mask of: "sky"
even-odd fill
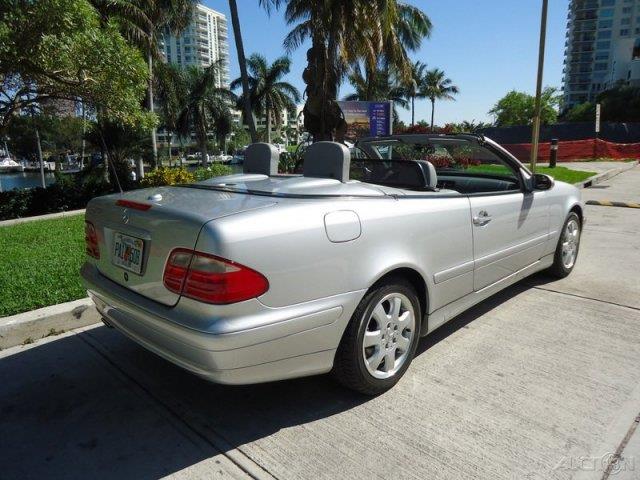
[[[412,4],[419,7],[429,16],[433,24],[433,33],[411,57],[427,64],[429,68],[437,67],[443,70],[461,90],[455,102],[436,102],[436,125],[466,120],[492,121],[488,112],[500,98],[513,89],[530,93],[535,93],[541,8],[542,0],[458,0],[454,1],[432,0],[408,0]],[[270,16],[258,6],[258,0],[237,0],[246,56],[259,52],[270,61],[287,53],[282,46],[282,40],[291,27],[285,23],[282,12],[272,12]],[[561,87],[566,25],[569,0],[549,0],[549,5],[544,77],[544,86]],[[240,76],[228,4],[227,0],[204,0],[204,4],[225,14],[228,19],[231,80]],[[292,69],[287,79],[302,92],[305,88],[301,76],[306,65],[305,54],[307,47],[303,47],[289,54],[292,60]],[[430,103],[423,100],[416,103],[416,120],[430,118]],[[406,122],[410,122],[410,111],[399,108],[400,118]],[[342,84],[339,97],[351,93],[350,85]]]

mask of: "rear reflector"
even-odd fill
[[[85,234],[86,254],[94,258],[100,259],[100,252],[96,230],[93,224],[89,221],[85,221]]]
[[[227,304],[239,302],[260,296],[268,290],[269,286],[268,280],[258,272],[235,262],[212,255],[181,248],[172,251],[167,261],[163,277],[163,283],[168,290],[203,302],[214,304]]]
[[[130,200],[120,199],[116,201],[116,205],[124,207],[142,211],[146,211],[150,209],[153,205],[134,201]]]

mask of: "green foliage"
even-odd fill
[[[582,122],[595,121],[595,104],[588,102],[582,104],[576,105],[567,112],[560,119],[567,122]]]
[[[251,101],[253,112],[256,116],[265,116],[269,128],[273,119],[276,126],[282,125],[282,114],[284,110],[295,111],[296,105],[302,99],[299,91],[290,83],[283,81],[283,77],[289,73],[291,65],[291,59],[285,56],[276,59],[273,63],[269,64],[264,56],[257,54],[253,54],[247,60],[249,88],[248,94]],[[242,85],[239,77],[231,83],[231,89],[237,89]],[[237,103],[237,108],[242,109],[245,99],[241,96]],[[267,141],[271,143],[270,128],[267,130]]]
[[[9,148],[16,156],[33,159],[37,159],[37,146],[35,136],[35,129],[38,128],[41,139],[41,144],[45,158],[51,155],[58,155],[68,152],[79,152],[81,148],[82,134],[82,119],[75,117],[61,117],[49,115],[39,115],[35,117],[21,115],[15,117],[5,130],[5,134],[10,140]]]
[[[531,125],[533,121],[535,97],[526,93],[513,90],[500,99],[488,113],[496,117],[495,126]],[[545,124],[556,123],[558,116],[558,109],[561,98],[556,88],[551,87],[547,87],[542,91],[541,102],[541,123]]]
[[[78,299],[86,296],[86,291],[82,285],[78,272],[85,258],[84,237],[84,215],[75,215],[59,219],[36,221],[0,228],[0,267],[0,317]]]
[[[195,179],[194,175],[187,170],[186,168],[182,167],[168,168],[170,167],[160,167],[150,172],[146,173],[144,178],[140,182],[141,187],[154,187],[188,183],[192,183]]]
[[[232,174],[233,172],[232,168],[229,166],[217,163],[215,163],[208,167],[203,167],[197,168],[194,172],[194,176],[196,181],[201,181],[216,177],[228,175]]]
[[[82,174],[72,175],[58,175],[56,182],[44,188],[18,189],[0,192],[0,220],[4,220],[85,208],[88,201],[92,198],[114,192],[115,182],[105,183],[102,167],[94,170],[90,170]],[[124,184],[127,188],[135,187],[135,184]]]
[[[393,115],[394,121],[398,120],[397,105],[405,109],[409,107],[406,90],[398,76],[391,73],[389,69],[382,67],[374,69],[367,69],[364,77],[359,66],[356,66],[348,77],[348,79],[355,92],[344,97],[346,101],[393,101]]]
[[[296,165],[300,159],[300,155],[295,152],[288,151],[280,154],[278,168],[279,173],[294,173]]]
[[[601,103],[601,109],[602,121],[613,122],[640,122],[640,87],[635,87],[622,85],[601,93],[596,100]]]
[[[570,169],[566,167],[558,166],[554,168],[546,167],[536,166],[536,173],[540,173],[550,175],[556,180],[572,184],[583,181],[597,174],[595,172]],[[512,173],[507,167],[500,165],[479,165],[468,167],[467,171],[476,173],[497,174],[507,174],[512,175]]]
[[[187,137],[192,128],[195,132],[201,153],[201,159],[205,161],[208,151],[208,132],[215,130],[217,141],[221,143],[232,128],[230,105],[236,101],[236,97],[229,89],[216,87],[216,78],[221,64],[215,63],[204,69],[192,67],[184,71],[182,78],[185,84],[185,98],[177,120],[177,131],[180,136]]]
[[[411,68],[407,52],[419,50],[422,40],[430,35],[432,27],[430,20],[420,9],[406,2],[383,0],[332,0],[324,1],[294,0],[261,0],[263,6],[285,6],[285,19],[293,28],[284,39],[284,46],[287,51],[291,51],[310,41],[311,47],[307,53],[308,66],[303,74],[307,96],[305,115],[305,127],[316,140],[331,138],[342,122],[336,101],[340,80],[353,65],[362,64],[372,72],[378,64],[385,64],[407,77]]]
[[[251,143],[251,138],[248,131],[242,126],[234,125],[232,129],[232,136],[230,141],[227,146],[229,152],[233,152]]]
[[[101,18],[88,0],[42,0],[31,2],[13,0],[0,19],[0,72],[3,82],[0,103],[1,126],[5,126],[13,117],[12,113],[49,97],[80,98],[99,107],[104,114],[128,124],[153,124],[156,117],[144,113],[140,105],[146,89],[147,67],[141,53],[124,39],[115,21]]]

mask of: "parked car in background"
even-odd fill
[[[377,394],[393,386],[409,368],[419,340],[470,307],[534,272],[545,270],[560,278],[570,274],[575,265],[584,217],[579,191],[575,187],[532,172],[490,139],[473,135],[408,135],[360,140],[354,160],[344,145],[322,141],[306,148],[302,176],[277,175],[278,151],[268,144],[252,144],[245,153],[244,172],[193,184],[132,191],[93,199],[86,210],[87,259],[81,271],[86,287],[107,325],[114,327],[153,352],[210,381],[232,384],[248,384],[330,372],[343,384],[364,394]]]

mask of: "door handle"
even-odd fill
[[[473,224],[477,226],[484,226],[488,224],[491,220],[491,218],[488,213],[484,210],[481,210],[478,214],[478,215],[473,217]]]

